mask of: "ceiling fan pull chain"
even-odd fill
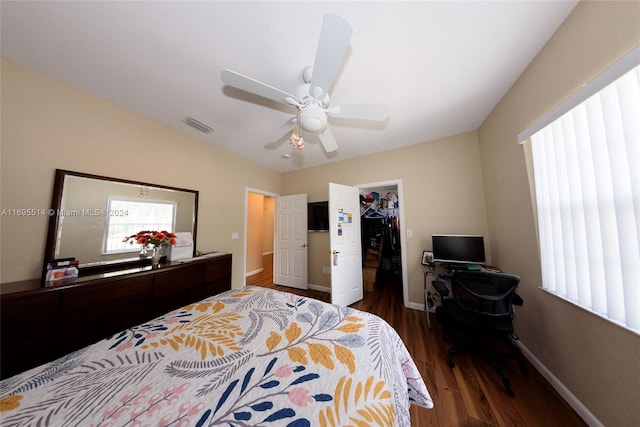
[[[289,141],[296,149],[301,150],[304,148],[304,141],[301,135],[300,128],[300,111],[298,110],[297,116],[297,120],[295,121],[294,126],[292,133],[289,138]]]

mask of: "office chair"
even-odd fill
[[[451,283],[453,298],[444,299],[437,310],[436,315],[443,328],[443,336],[446,340],[451,333],[464,337],[464,346],[448,349],[449,362],[452,369],[455,365],[454,355],[465,352],[477,352],[484,357],[493,368],[501,375],[504,387],[510,396],[515,396],[507,374],[497,360],[501,357],[513,358],[518,361],[521,371],[527,373],[522,354],[514,343],[517,339],[513,326],[513,304],[522,305],[522,300],[515,292],[520,281],[519,277],[511,274],[481,271],[457,271],[452,274]],[[507,352],[498,350],[496,341],[506,341],[511,350]]]

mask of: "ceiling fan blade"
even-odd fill
[[[385,121],[388,117],[388,109],[386,105],[380,104],[343,104],[338,106],[340,112],[334,113],[328,110],[328,114],[333,117],[340,118],[354,119],[376,121]]]
[[[344,19],[336,15],[331,14],[327,14],[324,18],[314,62],[312,75],[310,85],[310,93],[316,93],[316,88],[320,88],[323,93],[328,93],[331,84],[338,70],[338,68],[346,52],[352,33],[352,28]]]
[[[329,127],[326,127],[318,136],[324,148],[327,153],[337,150],[337,144],[333,135]]]
[[[227,69],[226,69],[221,72],[221,77],[224,83],[244,91],[252,93],[268,99],[271,99],[286,104],[285,99],[287,98],[291,98],[295,99],[295,96],[241,74]]]
[[[270,142],[274,142],[278,141],[287,133],[292,131],[294,125],[297,120],[295,116],[286,121],[279,127],[268,135],[266,139]]]

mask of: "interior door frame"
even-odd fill
[[[259,194],[268,197],[278,198],[281,195],[263,190],[253,188],[249,187],[245,187],[244,206],[244,225],[243,236],[244,236],[243,243],[243,269],[242,267],[243,286],[246,287],[246,281],[247,279],[246,274],[247,252],[247,240],[249,236],[247,234],[248,214],[249,214],[248,210],[249,206],[248,205],[249,193]],[[274,217],[274,223],[275,221],[275,215]]]
[[[406,253],[407,244],[405,215],[404,214],[404,200],[402,179],[394,179],[392,180],[382,181],[355,185],[353,186],[359,189],[363,189],[376,187],[397,186],[399,207],[400,227],[401,261],[401,266],[403,289],[403,303],[406,308],[414,308],[409,304],[408,287],[407,254]]]

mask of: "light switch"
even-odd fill
[[[407,229],[407,238],[413,238],[413,230],[411,229]]]
[[[231,235],[231,239],[233,240],[237,240],[239,237],[239,233],[237,232],[232,232]]]

